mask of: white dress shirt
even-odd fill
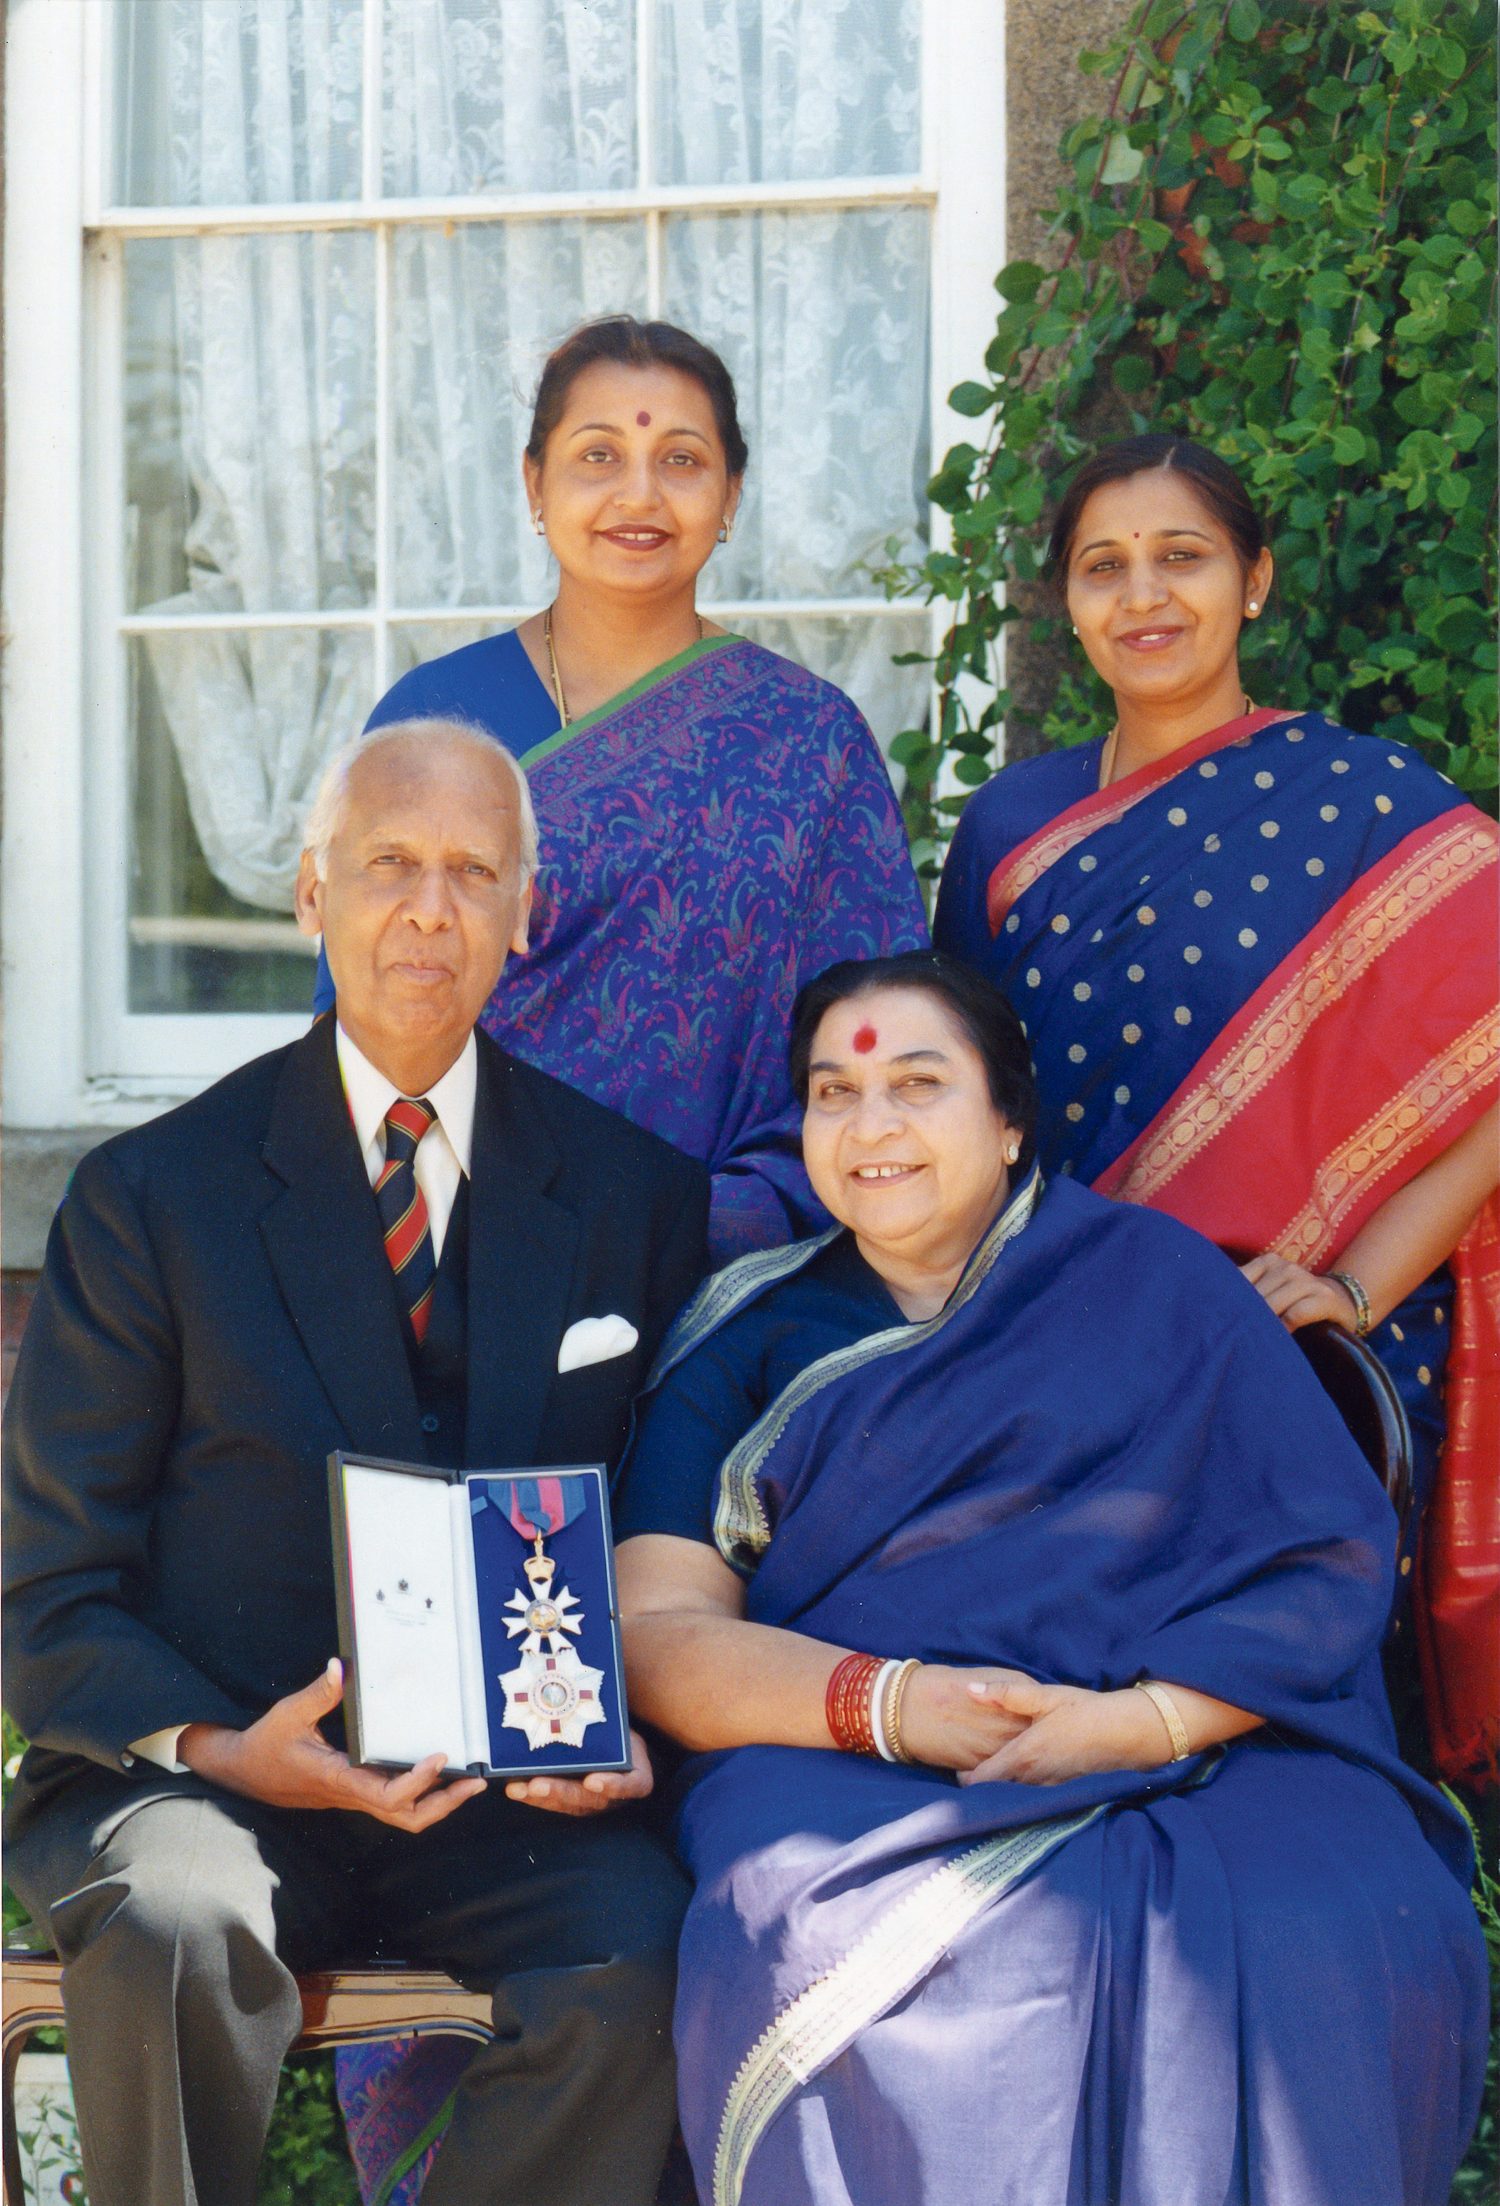
[[[477,1047],[472,1030],[457,1061],[424,1095],[438,1116],[418,1144],[413,1170],[427,1206],[435,1259],[440,1259],[446,1231],[462,1178],[469,1174],[477,1078]],[[336,1049],[346,1099],[370,1183],[373,1187],[385,1162],[385,1116],[402,1092],[370,1063],[339,1024],[336,1028]],[[187,1769],[177,1758],[177,1744],[185,1725],[176,1725],[134,1741],[122,1759],[127,1766],[138,1756],[174,1774]]]

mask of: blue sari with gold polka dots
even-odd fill
[[[1214,1077],[1217,1054],[1281,976],[1296,976],[1365,882],[1378,885],[1432,834],[1489,829],[1451,784],[1403,746],[1357,735],[1313,713],[1258,712],[1185,746],[1173,759],[1098,793],[1099,742],[1016,764],[977,793],[965,810],[944,872],[933,933],[936,946],[987,973],[1014,1002],[1032,1042],[1043,1106],[1038,1145],[1043,1167],[1167,1209],[1206,1229],[1240,1261],[1274,1244],[1262,1221],[1296,1210],[1306,1159],[1261,1154],[1250,1177],[1218,1191],[1211,1224],[1167,1180],[1157,1193],[1140,1192],[1120,1176],[1155,1135],[1173,1136],[1172,1107]],[[1409,1410],[1416,1445],[1419,1503],[1426,1501],[1442,1439],[1442,1379],[1449,1343],[1453,1283],[1444,1265],[1371,1335]],[[1309,1023],[1297,1075],[1306,1096],[1348,1096],[1353,1123],[1391,1092],[1389,992],[1384,1016],[1350,1032],[1350,1021]],[[1445,967],[1482,955],[1454,926],[1455,910],[1425,913],[1425,967],[1436,987]],[[1472,1116],[1493,1093],[1493,1064],[1476,1072]],[[1326,1269],[1353,1226],[1319,1248],[1309,1268]],[[1397,1165],[1387,1174],[1381,1200],[1408,1177]],[[1268,1204],[1266,1179],[1286,1182]]]

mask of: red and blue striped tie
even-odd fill
[[[387,1253],[397,1284],[397,1290],[419,1344],[423,1341],[430,1315],[435,1281],[436,1262],[426,1202],[415,1177],[414,1164],[418,1144],[438,1115],[426,1099],[398,1098],[385,1117],[386,1159],[374,1188]]]

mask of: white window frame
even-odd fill
[[[5,655],[0,681],[4,718],[4,1122],[13,1127],[106,1126],[137,1122],[253,1055],[305,1031],[301,1015],[129,1014],[127,1000],[129,779],[124,638],[158,627],[360,626],[373,632],[375,696],[387,687],[389,627],[404,620],[516,621],[532,606],[402,607],[388,601],[389,559],[379,558],[376,601],[353,614],[202,616],[173,621],[124,611],[118,530],[124,461],[119,401],[123,240],[133,237],[345,228],[374,229],[377,242],[377,409],[385,422],[386,302],[392,232],[405,223],[489,221],[521,215],[637,214],[646,220],[649,309],[658,309],[662,218],[678,212],[917,204],[932,212],[931,431],[934,462],[966,426],[945,407],[944,393],[979,366],[997,312],[990,279],[1005,257],[1005,25],[1003,0],[923,0],[923,167],[919,175],[822,182],[394,201],[380,197],[379,130],[365,129],[362,201],[223,209],[119,209],[108,206],[110,0],[11,0],[7,67]],[[714,602],[722,616],[911,615],[910,600],[804,599]],[[639,173],[649,176],[653,129],[652,0],[637,0]],[[379,0],[366,0],[365,115],[379,114]],[[377,437],[376,523],[380,545],[388,545],[387,435]]]

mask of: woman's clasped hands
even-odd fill
[[[1041,1683],[1014,1669],[967,1670],[932,1664],[913,1673],[900,1709],[902,1741],[917,1761],[955,1770],[962,1785],[998,1780],[1049,1786],[1095,1770],[1154,1768],[1171,1758],[1171,1744],[1162,1718],[1147,1696],[1133,1688],[1102,1692],[1080,1687]]]

